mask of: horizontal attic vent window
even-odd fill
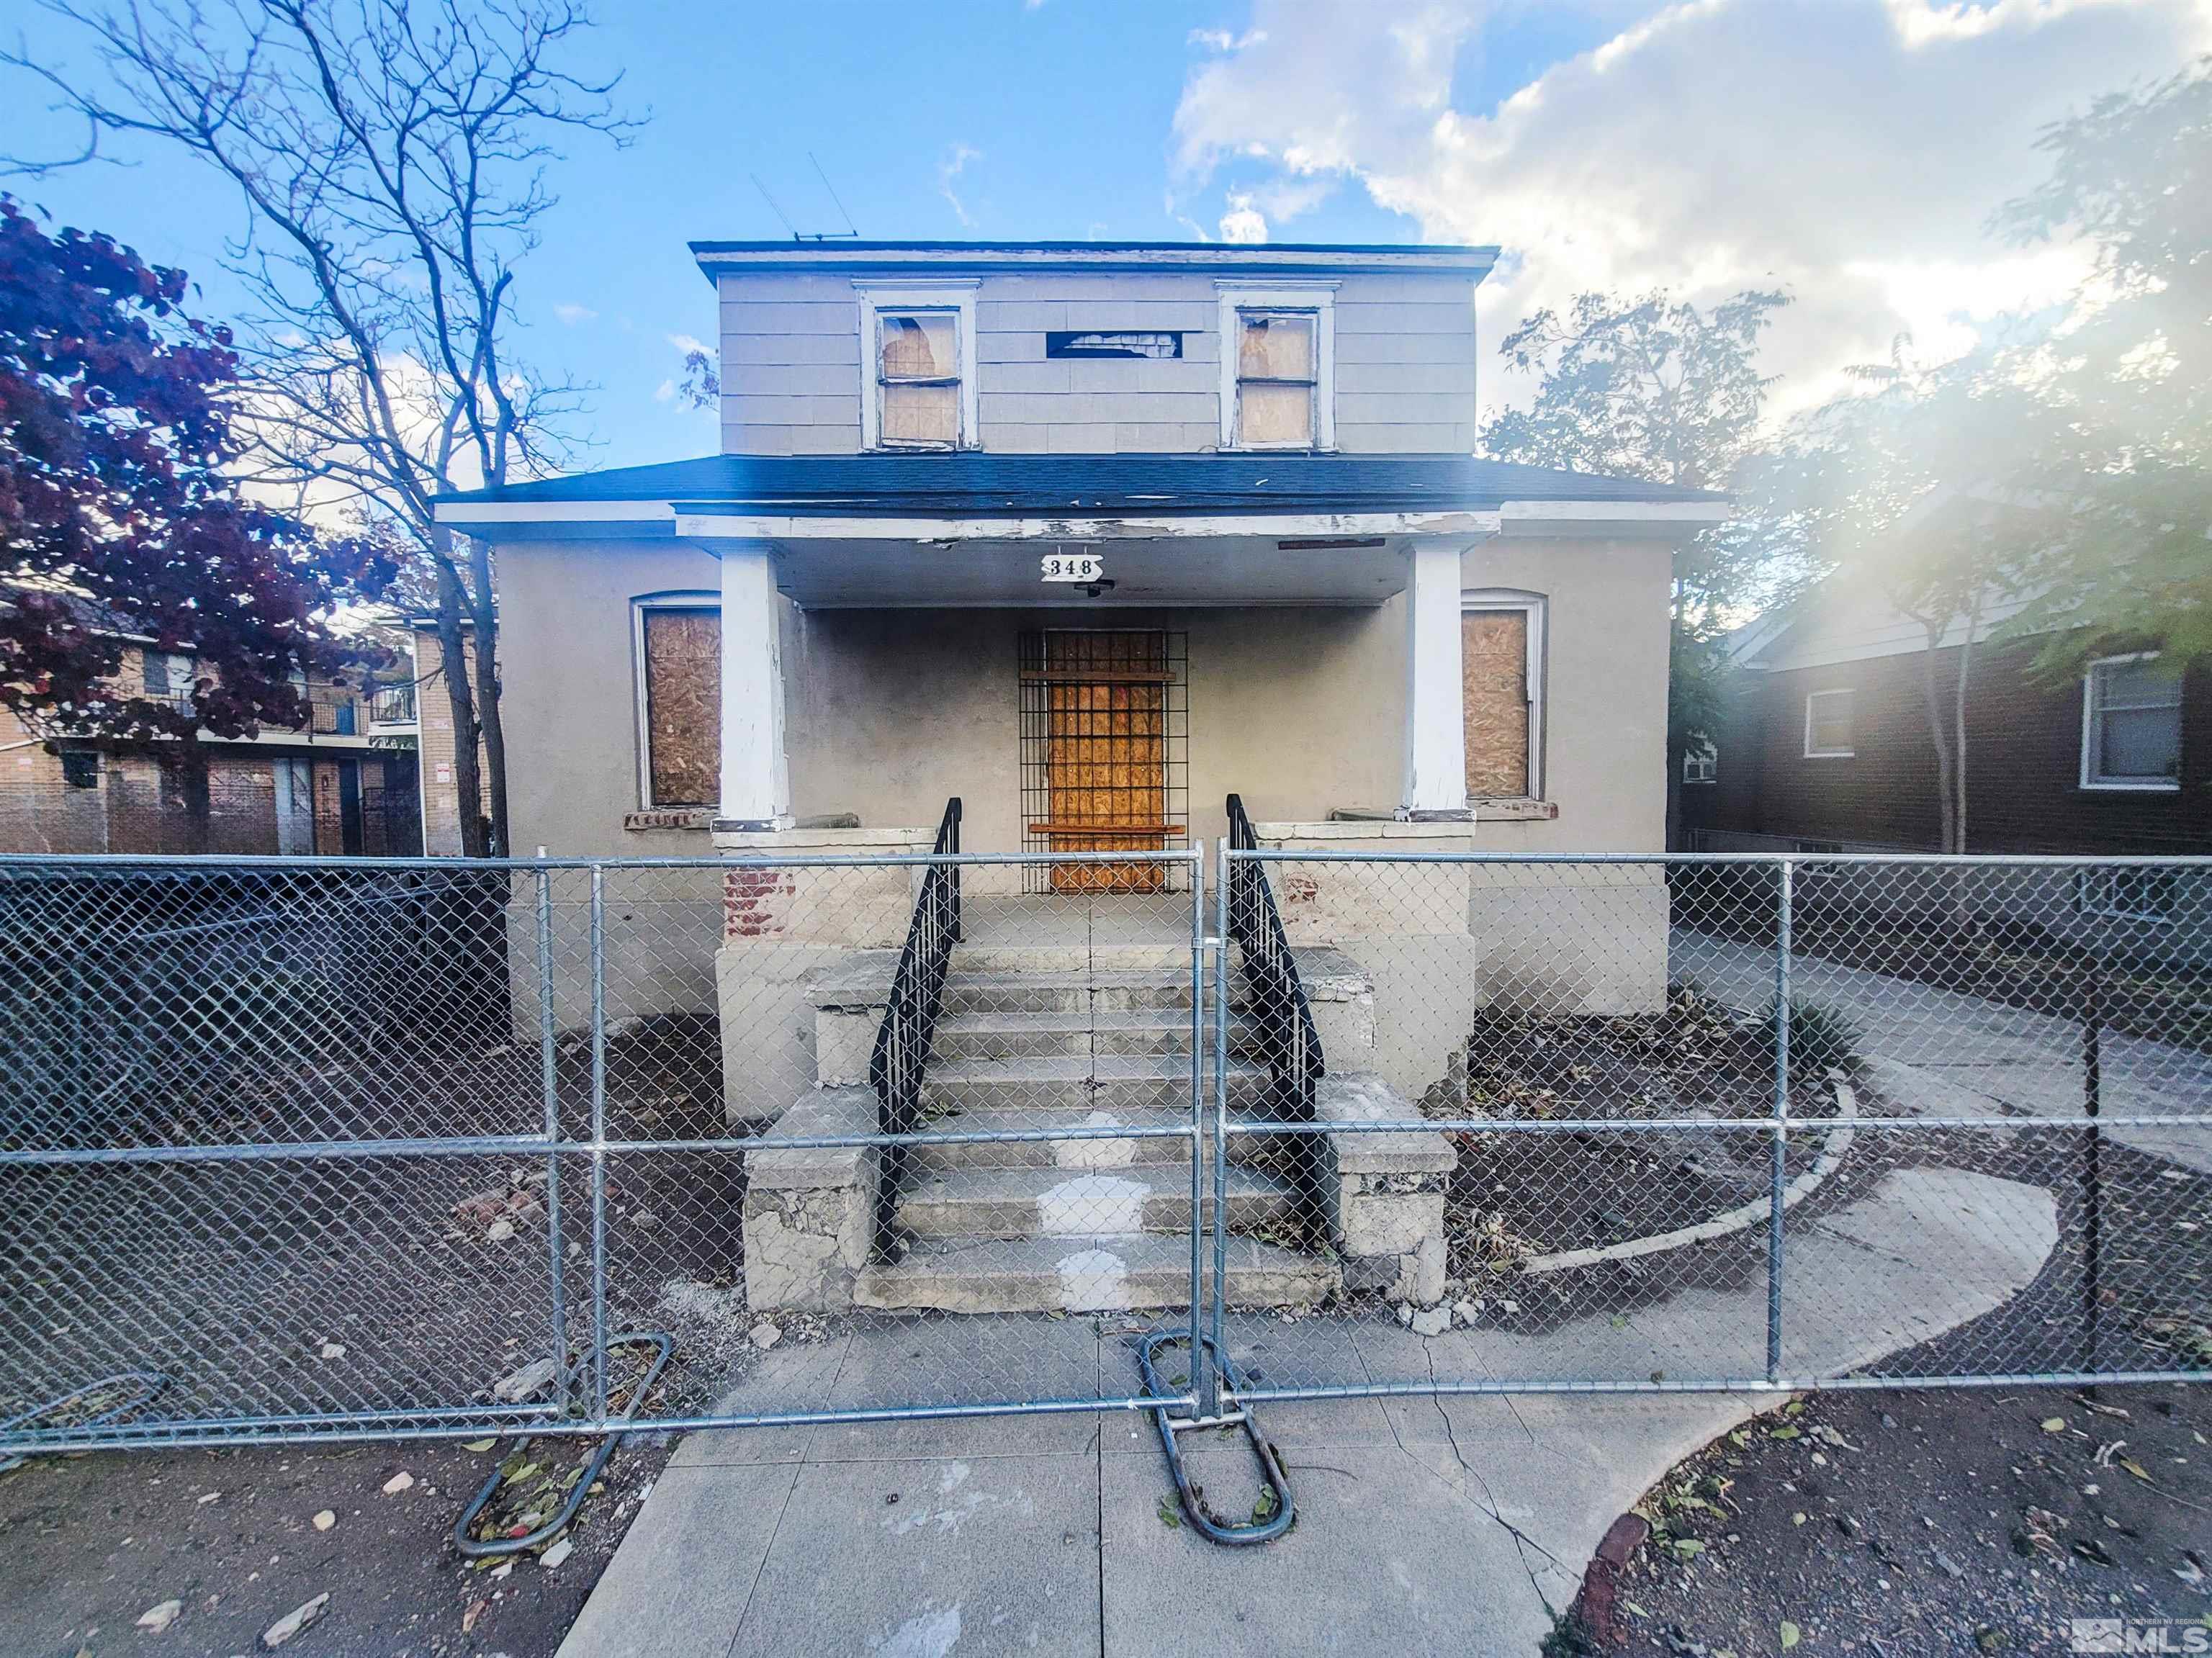
[[[1048,358],[1178,359],[1183,356],[1183,334],[1180,331],[1054,331],[1046,333],[1046,355]]]

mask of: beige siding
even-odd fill
[[[1198,452],[1218,447],[1220,420],[1218,301],[1214,272],[985,274],[975,294],[978,442],[987,452]],[[724,452],[768,454],[851,453],[860,446],[863,386],[859,301],[848,276],[763,273],[720,279]],[[1471,285],[1464,276],[1354,275],[1343,277],[1336,294],[1337,445],[1348,452],[1467,452],[1474,446],[1477,361]],[[1048,360],[1045,335],[1055,330],[1157,330],[1184,332],[1184,356],[1177,361]]]
[[[933,824],[948,795],[963,796],[969,850],[1009,851],[1020,846],[1016,639],[1024,629],[1072,622],[1177,629],[1188,634],[1190,799],[1193,835],[1211,841],[1223,834],[1222,798],[1237,790],[1259,820],[1314,820],[1340,806],[1392,806],[1398,795],[1404,678],[1402,598],[1370,609],[786,611],[784,655],[793,810],[803,816],[854,811],[870,828]],[[706,553],[662,544],[561,544],[507,547],[501,558],[511,797],[516,845],[571,854],[708,852],[705,831],[629,832],[622,821],[638,806],[638,749],[629,602],[647,593],[719,589],[719,565]],[[1556,821],[1483,824],[1478,836],[1488,850],[1658,850],[1663,841],[1668,548],[1662,544],[1532,542],[1483,545],[1462,560],[1465,586],[1535,591],[1548,598],[1543,776]]]

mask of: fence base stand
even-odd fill
[[[456,1549],[467,1559],[494,1558],[522,1553],[551,1539],[571,1524],[594,1483],[598,1480],[623,1435],[651,1424],[630,1425],[641,1403],[669,1363],[672,1352],[672,1339],[665,1332],[630,1332],[611,1336],[599,1354],[586,1353],[576,1360],[567,1378],[571,1394],[587,1364],[618,1346],[651,1344],[655,1350],[649,1368],[633,1389],[618,1425],[611,1426],[582,1473],[574,1483],[562,1506],[547,1521],[523,1535],[482,1540],[469,1537],[468,1529],[493,1498],[502,1482],[503,1457],[460,1514],[453,1533]],[[532,1442],[530,1434],[516,1436],[511,1454],[521,1451]]]
[[[1295,1520],[1294,1498],[1274,1447],[1263,1437],[1249,1410],[1241,1406],[1218,1417],[1200,1418],[1178,1404],[1164,1404],[1154,1408],[1155,1420],[1182,1509],[1195,1531],[1212,1542],[1234,1546],[1267,1543],[1288,1532]],[[1267,1489],[1249,1524],[1230,1524],[1218,1520],[1206,1508],[1183,1462],[1176,1436],[1185,1430],[1241,1426],[1258,1462]],[[1146,1396],[1162,1394],[1153,1357],[1160,1347],[1193,1344],[1188,1332],[1155,1332],[1145,1336],[1139,1349],[1139,1368]],[[1243,1379],[1211,1336],[1197,1338],[1214,1363],[1224,1393],[1233,1398],[1243,1390]]]

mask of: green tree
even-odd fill
[[[1747,290],[1705,309],[1657,290],[1632,299],[1601,293],[1579,295],[1564,314],[1548,307],[1529,315],[1500,343],[1499,353],[1520,372],[1538,375],[1537,393],[1528,408],[1504,410],[1483,426],[1481,452],[1499,459],[1694,488],[1729,488],[1755,450],[1772,377],[1760,374],[1757,360],[1760,337],[1789,298],[1778,291]],[[1717,639],[1748,610],[1773,601],[1789,564],[1776,550],[1790,538],[1762,513],[1700,535],[1678,552],[1674,568],[1668,744],[1669,822],[1673,823],[1683,756],[1715,734],[1726,664]]]
[[[2045,508],[2033,570],[2038,594],[2010,630],[2045,637],[2045,665],[2064,671],[2114,641],[2154,643],[2178,662],[2212,657],[2212,58],[2158,83],[2107,95],[2040,136],[2052,168],[2041,186],[2003,209],[1997,225],[2022,244],[2079,237],[2094,248],[2095,268],[2071,319],[2056,334],[2038,367],[2042,410],[2039,428],[2019,458],[2016,488],[2041,498]]]

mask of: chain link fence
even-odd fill
[[[132,1444],[745,1424],[1220,1404],[1221,1380],[1193,1335],[1217,1334],[1250,1400],[1415,1392],[1765,1388],[2200,1376],[2212,1353],[2212,860],[1378,858],[1310,848],[960,857],[943,837],[899,858],[650,861],[0,859],[0,1453]],[[672,1333],[678,1362],[646,1387],[638,1331]],[[1146,1383],[1134,1347],[1162,1328],[1185,1338]]]

